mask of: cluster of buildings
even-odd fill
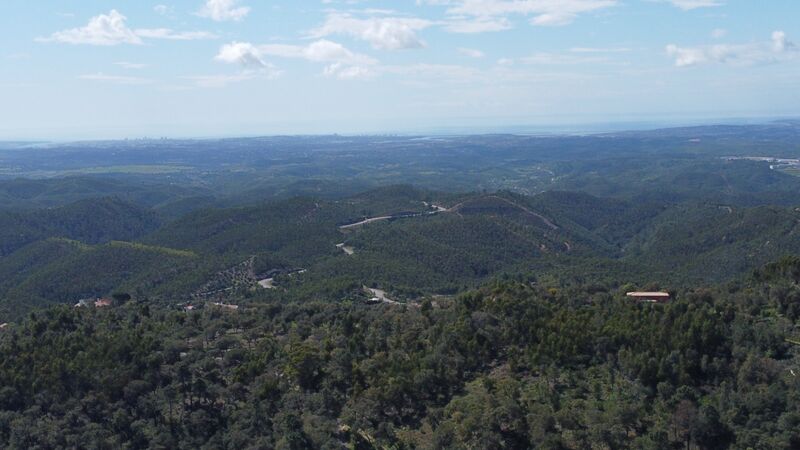
[[[80,307],[88,307],[93,306],[97,308],[109,307],[113,305],[113,301],[108,298],[89,298],[85,299],[81,299],[73,306],[77,308]]]
[[[800,159],[769,157],[741,156],[739,157],[725,157],[725,159],[729,161],[738,160],[742,160],[762,162],[766,162],[770,164],[770,169],[775,170],[794,168],[800,168]]]

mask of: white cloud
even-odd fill
[[[669,56],[675,58],[675,65],[678,67],[690,66],[709,62],[708,51],[703,48],[685,48],[679,47],[673,44],[669,44],[666,48],[666,51]]]
[[[207,0],[204,6],[197,13],[198,16],[208,18],[217,21],[239,21],[245,18],[249,13],[251,9],[245,6],[237,6],[239,2],[238,0]]]
[[[718,0],[665,0],[673,5],[681,9],[686,11],[700,8],[721,6],[724,4]]]
[[[785,32],[778,30],[780,31],[774,31],[771,36],[772,44],[773,51],[778,52],[782,52],[789,51],[794,52],[798,51],[797,45],[787,39]]]
[[[375,74],[369,67],[359,66],[347,66],[340,63],[336,63],[326,66],[323,71],[323,74],[328,77],[334,77],[343,80],[347,80],[364,79],[373,77]]]
[[[720,39],[726,36],[727,34],[727,30],[719,28],[712,30],[711,35],[712,38],[716,39]]]
[[[365,78],[373,75],[372,66],[377,65],[378,61],[368,56],[352,52],[340,44],[325,39],[321,39],[304,46],[300,45],[278,44],[255,45],[247,42],[236,42],[224,45],[214,59],[218,61],[231,64],[237,64],[247,67],[270,67],[266,60],[268,56],[283,58],[303,59],[308,61],[327,64],[322,73],[327,76],[334,76],[341,79]]]
[[[339,63],[351,65],[372,65],[377,64],[376,60],[368,56],[355,53],[346,48],[340,44],[327,40],[323,39],[314,42],[306,46],[278,44],[273,44],[263,45],[258,48],[262,54],[287,58],[300,58],[315,62],[326,62]]]
[[[242,42],[233,42],[222,46],[215,59],[225,63],[235,63],[247,67],[266,67],[267,65],[262,56],[262,52],[257,47],[250,43]]]
[[[457,50],[461,55],[466,56],[472,58],[482,58],[486,55],[481,51],[476,49],[466,48],[458,48]]]
[[[774,31],[769,42],[745,44],[720,44],[707,46],[689,47],[681,47],[671,44],[666,47],[667,54],[673,58],[677,67],[684,67],[712,63],[720,63],[736,65],[750,65],[764,63],[780,62],[797,57],[800,53],[797,46],[787,39],[784,31]]]
[[[180,32],[165,28],[153,29],[141,29],[133,30],[126,25],[127,18],[116,10],[112,10],[107,14],[101,14],[91,18],[86,26],[56,32],[45,38],[36,38],[41,42],[57,42],[78,45],[82,44],[87,45],[110,46],[122,44],[132,44],[136,45],[144,43],[142,38],[157,39],[185,40],[206,39],[217,37],[210,33],[198,31]]]
[[[425,46],[424,42],[417,36],[417,32],[435,24],[429,20],[407,17],[380,17],[358,18],[346,13],[333,13],[328,15],[324,24],[311,32],[311,37],[320,38],[336,34],[347,35],[369,42],[376,49],[391,50],[420,48]]]
[[[153,81],[149,79],[136,77],[122,76],[108,75],[101,72],[100,73],[83,75],[79,76],[78,78],[83,80],[104,82],[116,84],[131,85],[140,85],[153,83]]]
[[[221,47],[214,59],[219,62],[238,65],[242,67],[242,71],[238,74],[226,75],[209,75],[186,77],[199,87],[224,87],[231,84],[256,79],[276,79],[283,73],[265,59],[266,54],[260,47],[248,42],[232,42]]]
[[[458,18],[469,17],[477,18],[484,23],[493,23],[498,26],[497,18],[505,18],[510,15],[516,15],[533,16],[530,20],[531,24],[542,26],[556,26],[569,24],[579,15],[611,7],[617,4],[617,0],[419,0],[418,2],[441,5],[448,5],[447,14]]]
[[[141,38],[125,25],[126,17],[114,9],[107,14],[101,14],[90,19],[89,23],[84,27],[70,29],[53,33],[49,38],[40,38],[39,41],[52,41],[73,44],[78,44],[101,45],[107,46],[121,44],[142,44]]]
[[[303,49],[303,53],[306,58],[312,61],[333,61],[341,63],[352,64],[372,65],[378,62],[369,56],[354,53],[340,44],[323,39],[313,43]]]

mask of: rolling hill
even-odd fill
[[[29,245],[0,261],[0,276],[4,281],[0,286],[0,314],[6,317],[16,317],[34,308],[57,303],[74,303],[80,299],[107,296],[115,292],[127,292],[141,296],[145,293],[182,296],[187,286],[182,284],[182,280],[188,280],[188,286],[193,286],[200,282],[194,278],[207,276],[197,256],[190,252],[118,241],[92,246],[59,239],[50,239]]]
[[[27,244],[47,238],[65,238],[93,244],[116,240],[133,240],[154,230],[160,225],[156,214],[149,210],[116,198],[96,198],[83,200],[57,208],[28,211],[0,211],[0,256],[6,255]]]
[[[241,207],[198,209],[160,227],[153,213],[115,199],[89,200],[51,210],[6,214],[5,240],[6,256],[0,260],[0,275],[5,274],[7,289],[0,292],[9,311],[18,312],[49,301],[67,302],[83,295],[104,295],[117,289],[175,302],[186,298],[212,280],[229,279],[221,275],[255,256],[249,281],[254,292],[260,292],[254,282],[255,275],[306,269],[302,276],[278,278],[279,294],[312,299],[334,287],[372,285],[409,300],[427,294],[451,294],[480,285],[487,280],[504,275],[533,274],[542,279],[574,279],[578,281],[621,279],[642,285],[650,282],[687,286],[727,280],[766,262],[800,250],[797,209],[775,206],[732,206],[704,202],[662,203],[598,197],[580,192],[552,191],[533,196],[510,193],[445,194],[404,186],[390,186],[334,201],[300,197]],[[372,217],[381,218],[355,227],[341,227]],[[124,240],[142,244],[119,244]]]

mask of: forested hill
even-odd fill
[[[19,212],[0,210],[0,257],[11,253],[27,244],[47,238],[67,238],[91,244],[106,242],[112,240],[132,240],[155,230],[159,224],[156,214],[149,210],[116,198],[97,198],[79,201],[62,207]]]
[[[665,305],[637,304],[624,297],[622,290],[600,285],[561,287],[519,279],[496,282],[452,299],[429,299],[413,306],[316,301],[302,302],[251,299],[235,311],[218,307],[185,312],[138,300],[103,309],[54,307],[0,330],[0,446],[11,448],[379,448],[544,448],[555,449],[606,448],[660,449],[673,448],[796,448],[800,443],[800,407],[796,323],[800,315],[800,259],[784,259],[734,283],[717,288],[678,291],[676,301]]]
[[[117,293],[142,297],[146,294],[179,299],[210,276],[204,263],[194,253],[161,247],[118,241],[93,246],[62,239],[49,239],[32,244],[9,256],[0,260],[0,316],[7,320],[22,316],[32,309],[58,303],[72,305],[80,300],[97,298]]]
[[[364,285],[387,291],[394,300],[415,300],[427,295],[451,295],[468,290],[495,278],[520,274],[577,283],[618,281],[642,286],[693,287],[726,281],[782,256],[800,253],[800,209],[773,205],[750,206],[691,201],[679,203],[596,197],[583,192],[549,191],[531,197],[510,192],[444,193],[402,185],[385,187],[334,200],[303,196],[227,208],[201,208],[170,221],[156,211],[115,198],[87,199],[58,208],[0,212],[0,320],[13,319],[37,306],[122,293],[177,303],[189,301],[199,293],[214,291],[218,300],[263,289],[256,282],[271,278],[293,299],[356,298]],[[302,276],[283,276],[303,269]]]
[[[207,203],[208,190],[190,183],[169,183],[162,179],[118,177],[81,176],[71,175],[70,176],[35,179],[24,178],[0,179],[0,210],[16,209],[31,210],[42,208],[55,208],[65,206],[79,201],[111,196],[131,203],[169,213],[169,209],[189,199],[199,205]]]

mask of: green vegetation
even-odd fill
[[[427,300],[414,307],[328,302],[290,302],[254,298],[235,313],[212,307],[189,313],[171,310],[140,300],[109,309],[55,308],[34,314],[0,334],[0,386],[0,444],[7,447],[166,448],[337,448],[343,445],[358,448],[633,448],[794,448],[800,441],[795,348],[790,344],[792,326],[800,317],[800,261],[794,259],[772,264],[741,283],[713,289],[678,292],[678,300],[668,305],[640,305],[623,298],[616,286],[554,288],[517,279],[497,282],[454,299]]]
[[[773,206],[749,207],[690,202],[676,204],[601,198],[582,193],[555,191],[529,196],[503,192],[492,194],[447,194],[394,185],[337,200],[300,197],[240,207],[200,209],[159,227],[157,214],[116,199],[85,200],[59,208],[5,214],[2,245],[7,255],[0,263],[0,274],[6,273],[8,291],[0,290],[0,319],[13,318],[37,305],[53,302],[72,302],[89,295],[108,295],[117,287],[147,296],[184,302],[211,282],[217,291],[233,293],[248,286],[254,289],[259,276],[275,271],[279,274],[301,268],[308,270],[302,277],[280,277],[276,281],[290,289],[294,299],[328,298],[332,285],[378,287],[390,292],[394,298],[414,300],[428,294],[450,295],[476,287],[503,274],[535,274],[540,278],[584,283],[623,280],[644,285],[653,282],[678,288],[724,281],[751,271],[754,267],[800,251],[799,227],[800,213],[793,208]],[[244,273],[235,276],[237,288],[212,278],[252,258],[255,264]],[[100,246],[64,254],[64,244],[54,239],[66,238]],[[339,225],[395,214],[402,217],[343,230]],[[336,247],[341,242],[356,250],[350,257]],[[162,276],[166,266],[171,277]]]
[[[0,256],[7,255],[29,243],[52,237],[62,237],[81,241],[87,243],[102,243],[113,239],[126,240],[134,239],[156,229],[158,222],[156,215],[150,211],[114,198],[100,198],[80,201],[63,207],[25,212],[0,212]]]
[[[0,261],[0,314],[9,317],[16,317],[35,307],[58,303],[73,304],[81,299],[106,296],[115,291],[132,292],[141,297],[145,291],[153,295],[174,295],[179,297],[192,286],[199,284],[208,273],[203,263],[192,252],[120,242],[112,242],[95,246],[89,246],[59,239],[49,239],[28,246]]]
[[[187,182],[178,185],[159,179],[137,177],[133,179],[122,177],[114,178],[79,176],[61,178],[29,179],[18,178],[5,180],[0,179],[0,210],[18,210],[29,211],[35,209],[61,207],[83,200],[91,200],[110,196],[147,208],[153,208],[169,217],[174,217],[168,207],[187,199],[194,199],[195,208],[209,203],[207,190]]]
[[[723,449],[800,448],[800,203],[800,180],[751,157],[797,158],[800,127],[792,122],[749,127],[707,127],[597,136],[340,137],[285,137],[199,141],[137,141],[66,144],[0,151],[6,174],[88,173],[101,166],[115,173],[38,179],[0,179],[0,448],[40,448],[489,449]],[[674,296],[667,304],[640,304],[624,295],[631,290],[667,290]]]

